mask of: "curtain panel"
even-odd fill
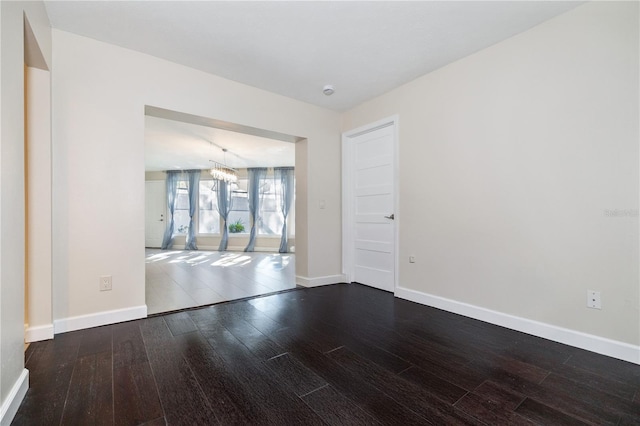
[[[175,204],[178,184],[182,171],[167,171],[166,182],[165,180],[166,185],[167,205],[170,216],[170,220],[165,223],[167,223],[161,247],[164,250],[171,248],[174,240],[173,236],[174,232],[174,218]]]
[[[249,211],[252,223],[250,232],[249,241],[244,251],[247,252],[253,252],[254,250],[260,218],[260,207],[264,193],[261,189],[261,185],[267,174],[267,168],[248,168],[248,197]]]
[[[199,184],[201,172],[200,170],[189,170],[184,173],[187,175],[188,183],[189,211],[190,220],[185,244],[185,250],[197,250],[196,237],[196,231],[194,221],[194,217],[198,206],[199,192]]]
[[[222,236],[218,251],[226,251],[228,244],[228,218],[231,208],[231,190],[230,183],[220,180],[216,180],[217,190],[217,197],[218,207],[217,205],[218,212],[223,221]]]
[[[279,249],[280,253],[288,253],[288,242],[287,219],[294,196],[294,167],[278,167],[273,169],[276,181],[280,180],[281,188],[280,195],[281,209],[283,217],[283,223],[281,241]]]

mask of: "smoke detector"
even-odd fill
[[[323,88],[323,93],[327,96],[328,96],[332,95],[335,91],[334,87],[331,85],[325,85]]]

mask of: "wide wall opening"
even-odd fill
[[[295,196],[297,188],[295,176],[296,146],[303,138],[169,110],[147,106],[145,112],[145,205],[146,301],[149,315],[295,288],[295,228],[296,219]]]

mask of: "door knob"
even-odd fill
[[[389,216],[383,216],[388,219],[394,220],[394,215],[393,213]]]

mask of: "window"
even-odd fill
[[[275,189],[280,186],[278,181],[277,185],[273,177],[266,177],[261,183],[261,192],[263,196],[261,205],[260,220],[258,224],[258,235],[280,235],[283,223],[283,217],[281,212],[279,192]]]
[[[247,191],[239,188],[247,188],[247,179],[238,179],[238,185],[232,185],[231,202],[231,209],[228,218],[228,224],[230,234],[246,234],[250,232],[251,226]]]
[[[283,219],[281,207],[281,187],[280,182],[275,180],[272,171],[267,177],[261,180],[261,186],[260,190],[262,197],[260,208],[260,218],[257,224],[257,235],[280,237]],[[197,235],[220,235],[222,230],[222,222],[218,211],[217,190],[214,180],[200,180],[199,185],[199,191],[197,215],[194,219],[198,223]],[[231,208],[228,219],[227,226],[231,235],[249,234],[252,225],[249,210],[247,189],[248,179],[241,179],[231,186]],[[181,179],[178,183],[174,213],[174,235],[187,235],[190,220],[189,213],[188,181]],[[295,208],[292,204],[288,217],[288,235],[294,235],[294,221]]]
[[[258,225],[258,235],[269,235],[280,236],[283,223],[282,206],[281,199],[282,187],[280,181],[274,179],[273,174],[264,179],[261,184],[261,191],[263,195],[261,206],[261,219]],[[294,235],[294,201],[289,211],[287,224],[289,235]]]
[[[200,234],[220,234],[220,216],[217,209],[217,193],[215,183],[213,180],[206,180],[204,181],[200,181],[199,191],[198,232]]]
[[[185,235],[188,231],[190,219],[189,210],[188,182],[184,180],[180,180],[178,183],[178,188],[176,193],[176,197],[173,220],[174,220],[174,234]]]

